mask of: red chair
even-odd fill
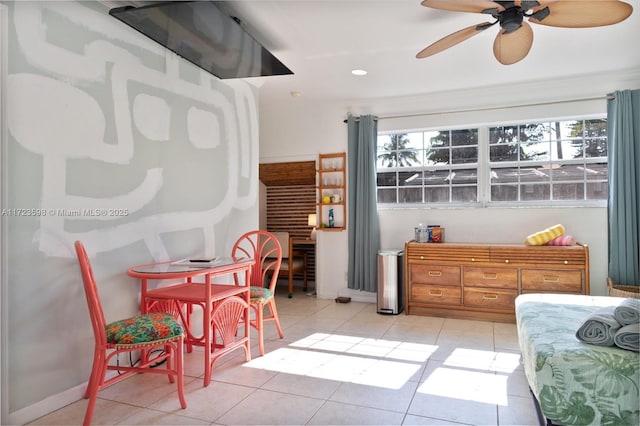
[[[251,274],[250,299],[250,306],[256,317],[250,321],[250,325],[257,329],[260,355],[264,355],[264,321],[274,321],[280,338],[284,337],[280,323],[274,297],[278,275],[282,261],[282,249],[278,240],[272,233],[260,230],[246,232],[236,242],[232,250],[232,257],[248,257],[255,260]],[[269,312],[265,316],[265,305]],[[264,287],[267,280],[269,285]]]
[[[157,312],[138,316],[106,324],[91,265],[84,247],[80,241],[75,241],[75,248],[82,275],[95,341],[93,365],[84,398],[90,398],[83,424],[90,425],[97,397],[99,391],[134,374],[143,373],[168,374],[170,384],[176,382],[181,408],[187,407],[184,395],[183,364],[183,340],[184,332],[182,327],[171,314]],[[110,361],[121,353],[135,352],[140,350],[141,360],[138,366],[110,365]],[[159,355],[149,359],[148,355],[154,348],[164,351]],[[118,374],[106,380],[107,370],[116,370]],[[158,363],[166,360],[166,368],[157,368]]]
[[[217,303],[212,313],[212,328],[214,345],[223,349],[212,356],[211,366],[223,355],[230,351],[240,347],[244,348],[246,361],[250,360],[248,345],[237,338],[239,325],[244,317],[245,310],[248,306],[247,302],[242,298],[237,296],[231,296]]]

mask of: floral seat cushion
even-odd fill
[[[254,303],[255,302],[266,302],[269,298],[273,297],[273,292],[267,288],[254,286],[250,286],[250,302]]]
[[[173,316],[167,313],[151,313],[132,317],[127,319],[116,321],[106,325],[106,335],[108,343],[117,345],[130,344],[139,344],[168,339],[179,336],[183,334],[183,329]]]

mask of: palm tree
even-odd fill
[[[378,159],[381,160],[383,167],[406,167],[419,164],[419,160],[415,149],[407,148],[407,146],[410,142],[406,134],[390,134],[390,141],[384,144],[383,148],[385,153],[378,155]]]

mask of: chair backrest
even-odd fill
[[[92,268],[90,263],[89,258],[83,245],[80,241],[75,241],[75,249],[77,257],[81,270],[84,288],[94,335],[97,345],[105,345],[107,341],[105,328],[106,324],[102,307],[100,302],[96,284]]]
[[[252,268],[251,275],[251,285],[261,287],[264,285],[265,277],[270,277],[269,289],[274,293],[282,260],[282,248],[280,243],[276,237],[271,232],[260,230],[254,230],[246,233],[239,238],[234,245],[232,252],[232,257],[248,257],[256,260]]]
[[[276,232],[272,232],[272,233],[276,238],[280,244],[281,245],[282,253],[282,258],[284,259],[288,259],[289,255],[289,232],[283,231],[274,231]]]

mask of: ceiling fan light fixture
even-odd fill
[[[523,18],[523,14],[522,10],[518,7],[507,8],[499,17],[500,26],[504,31],[506,33],[510,33],[515,31],[522,26]]]

